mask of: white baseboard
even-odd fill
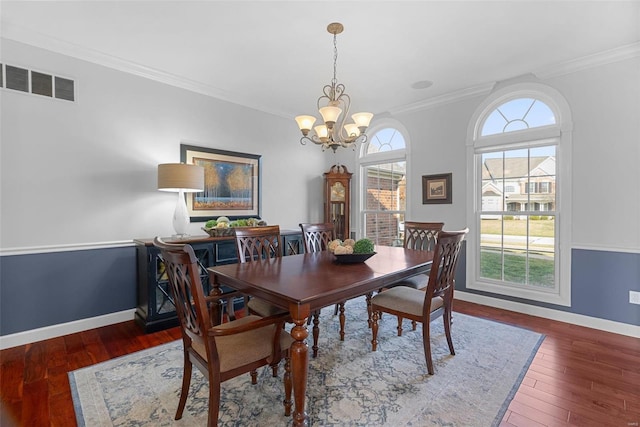
[[[488,306],[517,312],[582,326],[637,338],[640,338],[640,326],[623,323],[597,318],[536,306],[471,293],[455,290],[455,299],[476,303]]]
[[[109,325],[134,319],[135,309],[127,310],[95,317],[45,327],[4,336],[0,336],[0,350],[57,337]]]

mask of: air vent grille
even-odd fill
[[[0,85],[4,88],[62,100],[75,102],[75,84],[74,80],[53,75],[6,64],[0,64]]]

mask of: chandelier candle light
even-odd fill
[[[372,113],[364,112],[352,114],[353,123],[345,124],[349,111],[351,101],[349,95],[345,93],[345,85],[337,83],[336,73],[337,53],[337,34],[341,34],[344,28],[341,23],[330,23],[326,30],[333,35],[334,45],[334,56],[333,77],[331,84],[323,86],[323,94],[317,101],[318,110],[325,124],[314,126],[315,134],[311,130],[316,120],[314,116],[305,115],[297,116],[295,119],[303,135],[300,141],[303,146],[309,141],[322,146],[323,151],[330,148],[335,152],[338,147],[354,147],[357,142],[365,143],[367,139],[365,132],[373,116]]]
[[[204,190],[204,169],[202,166],[180,163],[171,163],[167,164],[158,164],[157,188],[161,191],[178,192],[178,198],[173,218],[173,226],[176,233],[175,237],[182,238],[188,236],[187,229],[190,220],[186,204],[184,193],[189,192],[199,192]]]

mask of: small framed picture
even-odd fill
[[[452,204],[452,173],[445,173],[447,174],[427,175],[422,176],[422,184],[423,204]]]

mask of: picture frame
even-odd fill
[[[422,177],[422,184],[423,204],[452,204],[452,173],[444,173],[446,174],[424,175]]]
[[[205,170],[205,191],[186,194],[188,213],[192,222],[206,221],[222,216],[226,216],[231,220],[247,218],[260,218],[261,212],[261,155],[214,149],[186,144],[180,144],[180,158],[183,163],[203,166]]]

